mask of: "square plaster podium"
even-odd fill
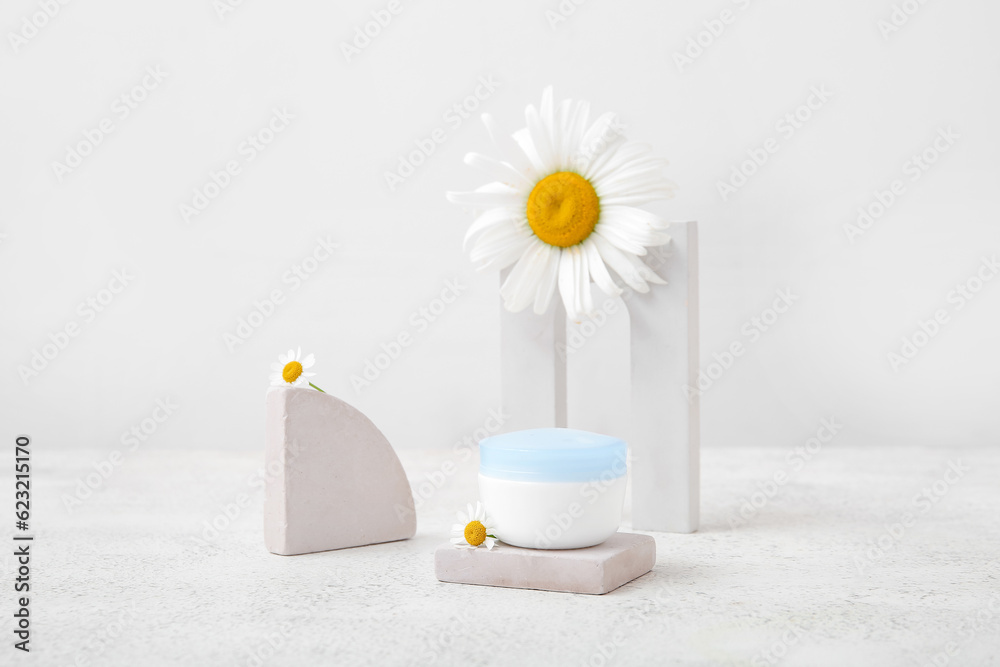
[[[444,582],[600,595],[610,592],[650,571],[656,560],[655,540],[647,535],[623,533],[618,532],[600,545],[581,549],[563,550],[528,549],[499,543],[491,550],[481,547],[475,549],[459,548],[449,543],[438,548],[435,554],[435,572],[438,579]]]
[[[691,533],[697,530],[699,522],[699,392],[691,390],[698,386],[699,359],[697,222],[670,222],[670,243],[651,250],[644,260],[668,284],[651,286],[650,292],[626,295],[630,330],[631,411],[627,432],[612,434],[626,439],[629,444],[633,530]],[[555,310],[541,317],[532,312],[510,313],[501,307],[501,367],[503,407],[510,416],[504,430],[511,431],[543,427],[574,427],[567,423],[567,371],[565,358],[556,351],[566,346],[566,313],[557,298]]]

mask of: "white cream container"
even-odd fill
[[[479,496],[492,520],[496,535],[502,542],[520,547],[544,549],[572,549],[597,545],[612,536],[619,529],[627,479],[627,444],[621,439],[570,429],[546,428],[514,432],[484,439],[480,444]]]

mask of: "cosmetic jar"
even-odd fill
[[[617,532],[620,524],[627,480],[627,444],[621,439],[578,430],[559,428],[541,428],[502,434],[481,440],[479,482],[480,496],[501,542],[521,547],[541,549],[574,549],[600,544]]]

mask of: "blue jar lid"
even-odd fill
[[[497,435],[482,440],[480,444],[480,473],[489,477],[516,481],[559,482],[610,480],[626,474],[627,447],[625,440],[578,430],[559,428],[540,428]]]

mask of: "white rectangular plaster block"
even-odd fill
[[[672,238],[665,261],[655,270],[668,284],[653,286],[649,293],[635,295],[629,302],[631,333],[631,377],[632,428],[628,438],[633,463],[631,467],[632,497],[632,528],[638,530],[689,533],[697,530],[699,522],[700,451],[699,398],[696,390],[699,365],[698,262],[697,222],[672,222],[668,231]]]

